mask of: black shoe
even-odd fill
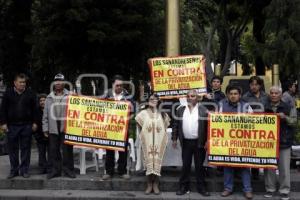
[[[29,178],[31,176],[27,173],[24,173],[21,175],[25,178]]]
[[[76,178],[76,176],[74,172],[69,170],[65,170],[67,171],[64,171],[64,175],[67,177],[72,178]]]
[[[7,179],[11,179],[19,175],[18,173],[10,173],[7,177]]]
[[[176,195],[181,195],[188,194],[190,191],[188,189],[181,187],[176,193]]]
[[[60,173],[52,172],[47,175],[47,179],[51,179],[56,177],[60,177],[62,175]]]
[[[198,193],[202,195],[203,196],[210,196],[210,193],[204,189],[200,189],[199,191],[198,189]]]

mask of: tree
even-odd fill
[[[266,62],[270,65],[278,63],[280,67],[280,74],[282,79],[286,76],[293,74],[299,74],[300,52],[300,0],[287,0],[283,1],[279,0],[273,0],[270,4],[265,10],[267,17],[266,22],[264,27],[263,32],[266,38],[265,44],[259,44],[263,49],[263,56]]]
[[[68,78],[73,81],[79,73],[103,73],[109,76],[115,73],[121,73],[125,72],[128,79],[130,75],[141,78],[140,72],[144,71],[147,66],[147,59],[152,56],[161,56],[163,51],[163,8],[163,4],[157,0],[153,1],[149,0],[131,1],[118,0],[106,1],[88,0],[84,1],[80,0],[35,0],[33,6],[32,13],[32,20],[34,25],[34,29],[31,41],[33,47],[32,54],[34,70],[35,74],[42,72],[44,75],[40,81],[50,82],[49,74],[53,75],[59,71],[75,76]]]
[[[234,59],[237,60],[239,55],[238,51],[240,38],[244,32],[251,19],[251,11],[253,8],[253,3],[249,0],[230,1],[224,0],[204,0],[198,1],[195,0],[191,1],[186,1],[185,4],[190,13],[186,14],[188,19],[185,21],[191,20],[195,30],[200,35],[199,39],[201,51],[204,52],[207,62],[206,61],[208,77],[211,78],[213,74],[210,68],[210,62],[218,63],[222,63],[222,76],[226,75],[230,66],[230,62]]]
[[[24,72],[30,75],[30,53],[31,46],[26,43],[26,39],[31,33],[31,22],[30,18],[31,2],[30,0],[22,0],[17,1],[9,0],[1,0],[0,3],[0,64],[1,70],[4,74],[5,81],[11,83],[14,74],[18,72]]]

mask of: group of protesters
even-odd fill
[[[228,85],[224,94],[221,90],[222,78],[216,76],[211,79],[207,94],[200,96],[196,90],[189,90],[186,96],[187,104],[178,106],[176,110],[176,116],[170,116],[159,109],[161,101],[157,94],[151,93],[148,97],[146,107],[138,111],[135,118],[140,133],[138,138],[141,142],[143,155],[144,167],[146,171],[147,183],[145,194],[160,194],[159,184],[162,162],[168,141],[167,128],[172,126],[172,144],[175,149],[180,142],[182,153],[182,166],[177,195],[183,195],[190,192],[190,178],[192,159],[194,159],[197,189],[202,196],[210,196],[205,183],[205,169],[203,165],[206,156],[207,140],[207,117],[209,112],[252,113],[276,113],[280,118],[280,143],[278,168],[279,172],[279,191],[282,200],[288,200],[290,191],[290,159],[294,128],[297,118],[295,106],[296,83],[292,82],[288,85],[288,91],[283,92],[280,86],[272,86],[268,94],[263,91],[263,82],[260,77],[254,76],[249,79],[249,90],[243,95],[240,87],[235,85]],[[47,174],[47,178],[51,179],[63,175],[70,178],[76,178],[74,169],[73,146],[64,143],[64,121],[67,99],[70,93],[65,87],[65,78],[63,74],[57,74],[54,78],[54,88],[49,95],[42,94],[37,97],[35,93],[26,86],[27,76],[23,74],[17,74],[14,79],[14,86],[7,89],[3,97],[0,112],[0,121],[2,128],[7,134],[10,165],[10,172],[7,178],[11,179],[20,175],[26,178],[30,177],[29,172],[32,134],[36,138],[39,155],[39,165],[41,169],[41,174]],[[112,78],[112,88],[107,92],[106,99],[111,99],[117,101],[132,101],[127,92],[123,87],[123,76],[117,75]],[[240,168],[244,195],[246,199],[253,199],[251,181],[251,175],[254,179],[258,177],[258,169]],[[220,196],[226,197],[232,194],[234,190],[234,173],[238,168],[224,167],[224,189]],[[276,170],[264,169],[266,198],[272,198],[276,190]],[[110,180],[115,174],[115,151],[106,149],[104,180]],[[117,172],[120,178],[129,180],[130,176],[127,171],[127,147],[124,152],[119,152]],[[19,161],[19,149],[21,153],[21,158]]]

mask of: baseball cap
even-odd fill
[[[54,81],[59,81],[57,80],[64,81],[65,79],[65,78],[63,74],[60,73],[56,75],[55,74]]]

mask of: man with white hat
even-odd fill
[[[59,73],[54,78],[54,90],[47,96],[43,116],[43,131],[46,137],[49,137],[50,158],[50,162],[52,167],[51,171],[46,178],[50,179],[61,176],[62,170],[66,176],[72,178],[76,178],[74,170],[73,150],[73,146],[64,144],[64,135],[65,137],[64,128],[64,124],[65,112],[67,100],[67,96],[69,95],[69,91],[65,87],[65,79],[64,75]],[[62,148],[62,156],[61,153],[60,148]]]

